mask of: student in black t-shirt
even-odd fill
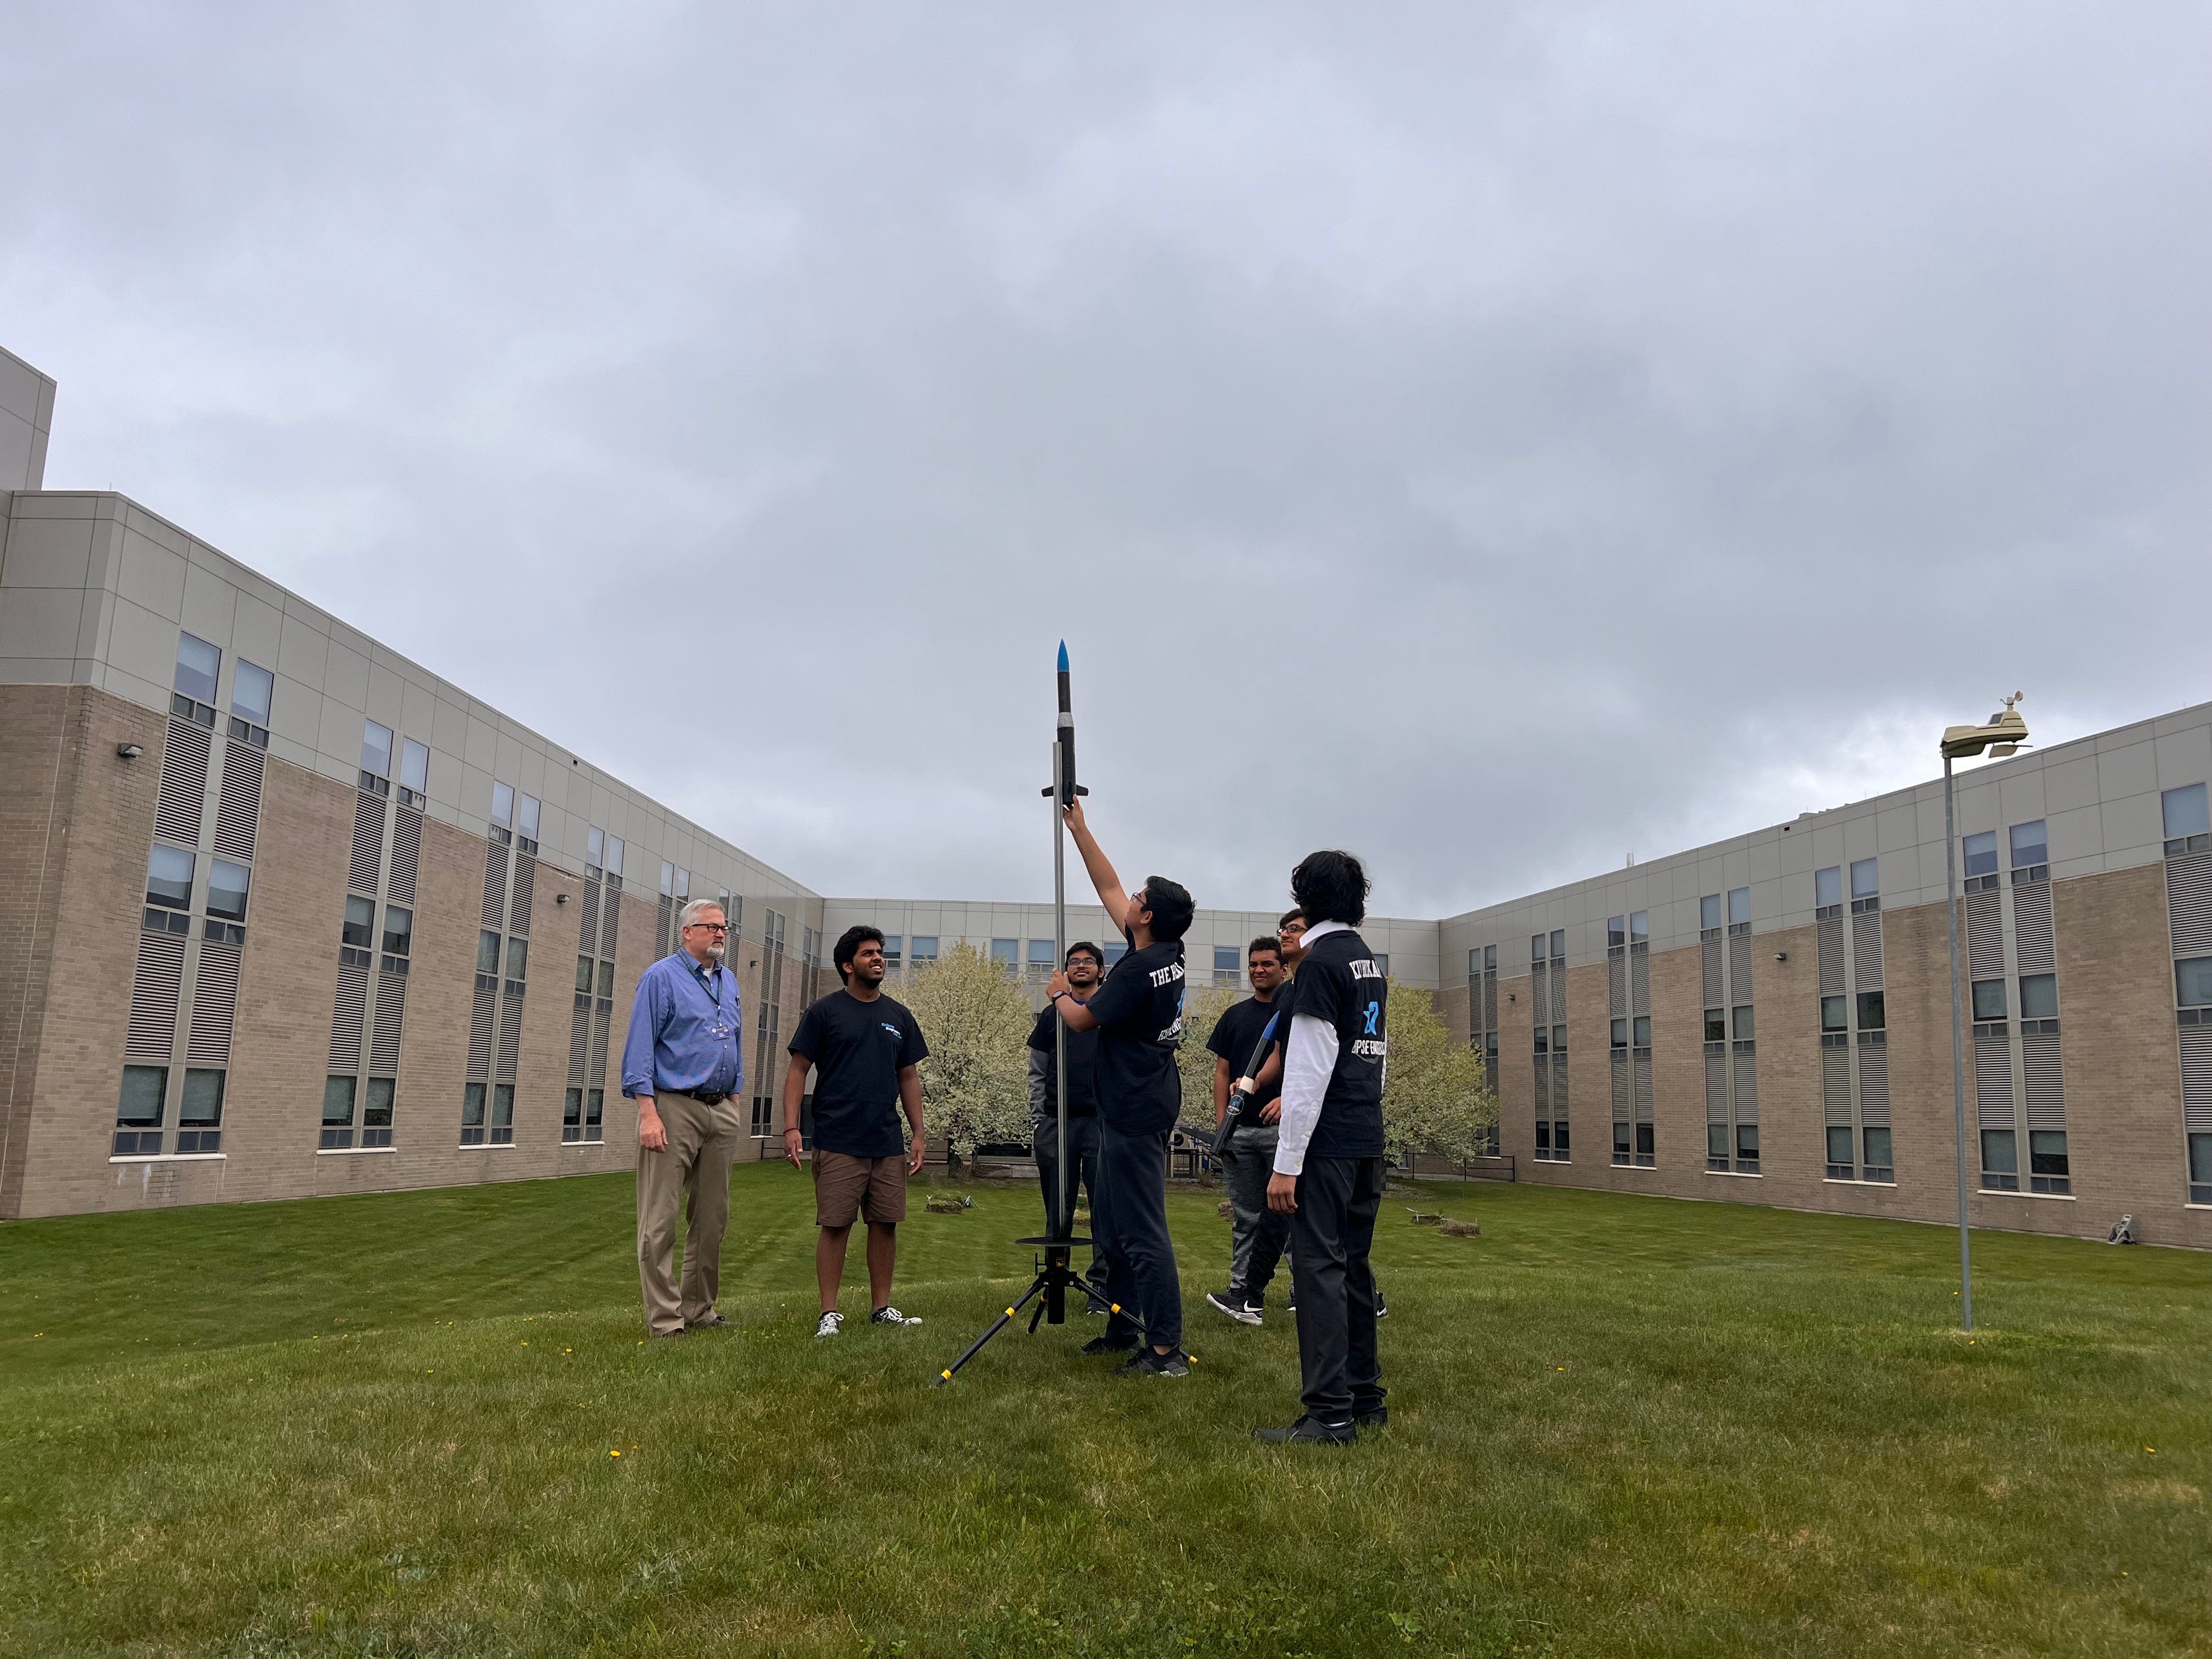
[[[1060,1022],[1049,1005],[1039,1013],[1029,1039],[1028,1077],[1034,1152],[1044,1202],[1048,1235],[1054,1227],[1060,1194],[1057,1040]],[[1097,1061],[1099,1035],[1096,1030],[1080,1032],[1070,1029],[1066,1040],[1068,1085],[1067,1133],[1070,1165],[1066,1198],[1071,1218],[1080,1193],[1089,1194],[1096,1231],[1098,1142]],[[1069,945],[1064,963],[1072,998],[1086,1003],[1099,988],[1104,959],[1099,945],[1086,940]],[[1106,1255],[1094,1243],[1089,1279],[1102,1290],[1108,1276]]]
[[[845,987],[808,1006],[791,1039],[783,1095],[785,1152],[794,1168],[802,1166],[801,1105],[808,1070],[819,1072],[813,1097],[813,1173],[817,1198],[817,1268],[821,1310],[816,1336],[836,1337],[842,1328],[837,1302],[851,1225],[864,1212],[869,1226],[866,1253],[874,1325],[918,1326],[889,1303],[896,1253],[896,1225],[905,1218],[907,1179],[921,1169],[924,1156],[923,1103],[917,1066],[929,1051],[910,1010],[880,992],[885,969],[883,933],[871,926],[855,926],[840,937],[832,957]],[[904,1144],[897,1116],[902,1105],[912,1130],[910,1144]]]
[[[1262,1323],[1266,1291],[1287,1243],[1290,1218],[1268,1210],[1265,1192],[1277,1142],[1278,1087],[1261,1086],[1249,1093],[1239,1127],[1223,1160],[1232,1221],[1231,1275],[1226,1290],[1207,1293],[1207,1303],[1238,1322],[1255,1326]],[[1224,1121],[1233,1085],[1255,1066],[1255,1051],[1281,1009],[1285,969],[1281,945],[1277,938],[1261,936],[1247,945],[1248,970],[1254,994],[1222,1012],[1206,1044],[1217,1058],[1213,1086],[1217,1126]]]
[[[1091,835],[1079,799],[1064,815],[1108,917],[1121,924],[1130,948],[1087,1004],[1074,999],[1064,970],[1050,984],[1051,1000],[1070,1032],[1098,1031],[1099,1182],[1093,1204],[1093,1230],[1109,1256],[1109,1296],[1121,1310],[1085,1352],[1137,1352],[1121,1370],[1134,1375],[1186,1376],[1189,1360],[1181,1349],[1182,1310],[1177,1266],[1166,1222],[1165,1182],[1170,1138],[1182,1108],[1176,1053],[1182,1039],[1182,1007],[1186,981],[1182,939],[1195,909],[1190,895],[1179,884],[1154,875],[1135,893],[1125,893],[1115,869]]]
[[[1388,1419],[1376,1342],[1376,1304],[1369,1256],[1384,1182],[1384,1140],[1381,1103],[1387,1063],[1387,980],[1359,933],[1369,884],[1360,861],[1346,852],[1324,851],[1308,855],[1292,874],[1292,891],[1307,920],[1296,1006],[1284,1060],[1279,1139],[1267,1190],[1269,1207],[1292,1218],[1292,1255],[1304,1413],[1287,1428],[1255,1431],[1261,1440],[1351,1443],[1360,1426],[1381,1426]]]

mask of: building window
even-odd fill
[[[401,804],[419,811],[427,805],[427,782],[429,753],[428,746],[410,738],[402,742],[399,782]]]
[[[2212,956],[2178,960],[2174,965],[2178,1006],[2185,1008],[2195,1008],[2212,1006]]]
[[[1700,928],[1702,936],[1718,937],[1723,923],[1723,900],[1720,894],[1703,896],[1700,899]]]
[[[1241,983],[1242,967],[1237,947],[1216,945],[1212,950],[1212,968],[1213,983],[1218,986],[1237,986]]]
[[[888,972],[896,973],[902,965],[903,940],[902,936],[886,934],[884,943],[884,950]]]
[[[273,702],[274,676],[270,672],[241,658],[234,670],[232,711],[228,733],[231,738],[265,750],[269,743],[269,726]]]
[[[1707,1008],[1704,1014],[1705,1041],[1711,1042],[1725,1042],[1728,1036],[1725,1011],[1720,1008]]]
[[[939,941],[938,936],[914,936],[911,940],[910,959],[915,965],[933,962],[938,958]]]
[[[362,1127],[360,1144],[364,1147],[387,1147],[392,1145],[393,1111],[396,1085],[393,1079],[371,1077],[368,1080],[362,1117]]]
[[[251,874],[248,866],[218,858],[212,859],[204,911],[210,916],[243,923],[246,915]]]
[[[1850,866],[1851,908],[1854,914],[1863,914],[1879,908],[1880,880],[1878,859],[1868,859],[1853,862]]]
[[[2058,1014],[2056,975],[2051,972],[2021,976],[2020,981],[2020,1013],[2023,1020],[2055,1020]]]
[[[2002,1020],[2008,1018],[2006,982],[2002,978],[1974,981],[1971,987],[1972,1018],[1977,1021]]]
[[[512,834],[515,792],[511,785],[495,781],[492,787],[489,823],[494,831],[493,839],[503,845],[508,843]]]
[[[1996,884],[1998,865],[1997,838],[1995,830],[1966,836],[1962,847],[1966,892],[1977,891]]]
[[[221,1069],[187,1069],[182,1088],[176,1152],[180,1154],[209,1154],[220,1151],[222,1118],[227,1074]]]
[[[515,827],[518,848],[524,853],[534,854],[538,851],[538,844],[541,804],[536,798],[524,794],[520,797]]]
[[[1018,963],[1018,941],[1012,939],[994,939],[990,941],[990,956],[994,964],[1010,975],[1017,971]]]
[[[1128,947],[1126,940],[1115,939],[1103,944],[1106,967],[1109,969],[1121,961],[1127,952]],[[915,942],[918,951],[922,941],[918,938]]]
[[[167,1066],[125,1066],[123,1070],[112,1156],[143,1156],[161,1153],[166,1097],[169,1072]]]
[[[2207,786],[2202,782],[2162,792],[2161,800],[2165,841],[2164,854],[2169,858],[2212,848],[2212,823],[2208,823]]]
[[[595,878],[602,872],[604,866],[605,834],[602,829],[593,826],[587,829],[586,860],[587,875]]]
[[[2032,1191],[2051,1194],[2070,1193],[2070,1177],[2066,1132],[2031,1129],[2028,1135],[2030,1157],[2030,1184]]]
[[[319,1146],[323,1149],[347,1148],[352,1146],[357,1078],[333,1074],[326,1079]]]
[[[404,974],[408,970],[411,945],[412,911],[404,907],[387,904],[386,908],[382,945],[384,955],[381,968],[383,972]]]
[[[146,897],[149,905],[181,910],[190,909],[196,854],[182,849],[158,843],[154,846],[149,857]]]
[[[512,937],[507,941],[507,979],[518,984],[526,981],[529,942],[526,938]]]
[[[365,721],[362,751],[361,769],[365,776],[388,781],[392,769],[394,734],[392,729],[373,720]]]
[[[1814,872],[1816,919],[1828,919],[1841,915],[1842,897],[1842,866],[1833,866]]]
[[[2047,866],[2048,857],[2045,820],[2012,825],[2008,832],[2011,867],[2017,872]]]
[[[1731,931],[1741,929],[1748,930],[1751,921],[1750,890],[1747,887],[1729,890],[1727,896],[1729,922]]]
[[[1982,1188],[1986,1190],[2017,1191],[2019,1188],[2014,1131],[1983,1129],[1980,1133],[1982,1156]]]
[[[171,706],[171,714],[212,730],[216,723],[215,702],[222,653],[218,647],[188,633],[180,633]]]
[[[1824,1034],[1843,1032],[1847,1030],[1847,997],[1842,994],[1830,994],[1820,997],[1820,1029]]]
[[[607,841],[605,873],[609,880],[618,884],[623,875],[626,854],[626,842],[623,838],[610,836]]]
[[[465,1146],[483,1145],[486,1130],[486,1102],[487,1085],[480,1080],[465,1084],[463,1118],[461,1124],[460,1144]]]
[[[1886,991],[1870,991],[1858,994],[1858,1028],[1862,1032],[1886,1030]]]
[[[1863,1130],[1863,1178],[1868,1182],[1891,1182],[1894,1181],[1894,1171],[1891,1152],[1891,1130],[1887,1127],[1868,1127]]]

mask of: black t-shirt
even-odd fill
[[[1140,950],[1131,949],[1114,968],[1087,1006],[1099,1024],[1097,1074],[1099,1112],[1110,1127],[1125,1134],[1156,1133],[1172,1129],[1181,1113],[1181,1087],[1176,1054],[1183,1037],[1182,1012],[1186,981],[1182,941],[1158,941]]]
[[[1079,1032],[1069,1027],[1066,1035],[1068,1086],[1068,1114],[1071,1118],[1095,1117],[1097,1109],[1097,1067],[1100,1033],[1097,1030]],[[1061,1024],[1054,1007],[1048,1005],[1039,1015],[1027,1044],[1048,1057],[1045,1073],[1045,1098],[1047,1113],[1057,1116],[1057,1064],[1053,1059],[1055,1048],[1055,1029]]]
[[[1255,997],[1239,1001],[1222,1013],[1206,1044],[1210,1051],[1229,1061],[1232,1087],[1236,1078],[1256,1073],[1261,1066],[1253,1060],[1253,1051],[1271,1019],[1275,1019],[1285,1006],[1284,989],[1279,988],[1273,1000],[1263,1003]],[[1257,1111],[1279,1096],[1279,1079],[1274,1086],[1262,1085],[1247,1106],[1249,1121],[1257,1121]],[[1276,1036],[1284,1034],[1284,1024],[1277,1025]]]
[[[1338,1054],[1307,1155],[1340,1158],[1380,1157],[1385,1152],[1381,1103],[1387,1055],[1387,980],[1359,933],[1349,929],[1327,934],[1310,946],[1298,969],[1297,1015],[1316,1018],[1334,1027],[1340,1042]]]
[[[817,1149],[865,1158],[896,1157],[906,1150],[900,1121],[898,1075],[902,1067],[918,1063],[929,1051],[910,1010],[885,994],[865,1002],[842,988],[806,1008],[787,1049],[811,1060],[818,1072],[813,1098],[813,1144]]]

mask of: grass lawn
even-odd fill
[[[1121,1381],[1075,1352],[1096,1322],[1004,1335],[945,1390],[927,1384],[1027,1277],[1034,1188],[978,1188],[973,1210],[906,1224],[898,1301],[927,1324],[813,1341],[809,1189],[787,1169],[749,1165],[738,1173],[722,1301],[735,1331],[641,1345],[626,1176],[15,1224],[0,1234],[0,1654],[2212,1654],[2212,1257],[1996,1235],[1978,1237],[1978,1338],[1955,1330],[1955,1236],[1931,1228],[1521,1187],[1430,1188],[1422,1204],[1482,1222],[1480,1238],[1441,1238],[1389,1203],[1376,1253],[1393,1314],[1381,1331],[1394,1422],[1351,1450],[1258,1448],[1246,1431],[1296,1412],[1295,1332],[1231,1327],[1198,1299],[1223,1276],[1228,1237],[1210,1192],[1172,1199],[1197,1370],[1188,1381]]]

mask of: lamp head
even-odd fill
[[[1946,758],[1958,758],[1983,754],[1985,750],[1994,757],[2008,757],[2028,742],[2028,728],[2015,706],[2024,695],[2015,691],[1984,725],[1947,727],[1938,747]]]

